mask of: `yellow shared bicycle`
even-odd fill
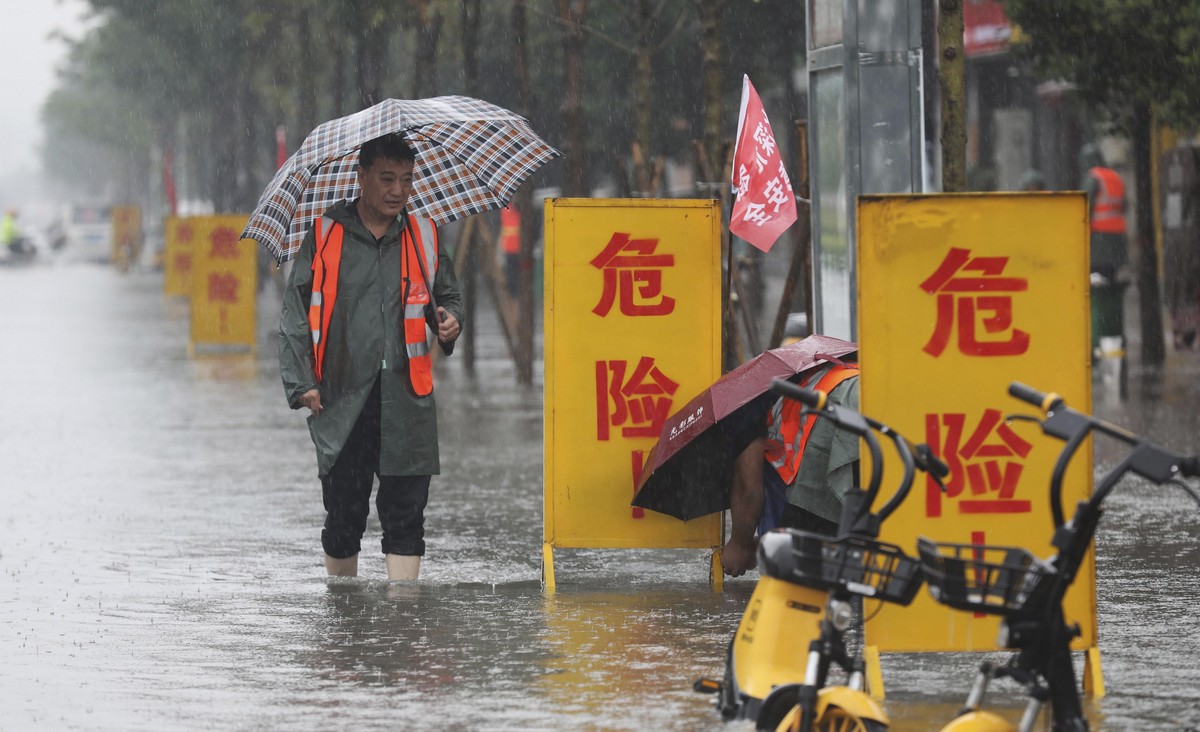
[[[963,611],[994,614],[1002,617],[998,645],[1017,651],[1004,665],[982,664],[962,712],[942,732],[1030,732],[1048,705],[1050,728],[1056,732],[1086,732],[1088,725],[1084,718],[1069,645],[1079,628],[1066,625],[1061,601],[1076,576],[1103,512],[1100,506],[1120,480],[1130,472],[1154,482],[1177,484],[1200,503],[1200,495],[1182,479],[1200,477],[1200,458],[1171,452],[1119,427],[1071,409],[1056,394],[1044,394],[1017,382],[1008,388],[1011,395],[1040,408],[1044,418],[1009,417],[1037,421],[1045,434],[1066,441],[1051,477],[1050,498],[1055,527],[1052,544],[1059,552],[1045,561],[1018,547],[938,543],[925,538],[919,539],[919,553],[929,591],[938,602]],[[1091,433],[1112,437],[1129,446],[1124,458],[1101,478],[1091,498],[1079,502],[1070,521],[1064,521],[1062,481],[1071,458]],[[1008,678],[1023,686],[1029,701],[1017,726],[982,708],[990,681]]]
[[[940,480],[949,470],[923,446],[913,446],[892,429],[849,408],[830,403],[825,394],[776,379],[771,386],[775,392],[805,404],[811,412],[861,437],[871,455],[871,474],[866,490],[856,489],[846,492],[837,538],[791,529],[769,532],[761,537],[757,553],[760,578],[729,647],[723,680],[699,679],[695,690],[717,694],[717,708],[726,719],[754,719],[758,729],[778,729],[875,732],[886,729],[890,721],[880,704],[864,692],[864,662],[861,654],[849,652],[843,635],[855,619],[854,601],[858,599],[909,605],[922,584],[919,562],[894,545],[876,541],[882,522],[904,501],[918,467]],[[870,511],[882,483],[882,454],[876,434],[890,438],[903,463],[903,475],[895,494],[877,514]],[[836,665],[849,676],[845,686],[829,686],[829,672]]]

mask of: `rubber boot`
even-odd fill
[[[343,559],[335,558],[326,554],[325,557],[325,563],[327,570],[328,576],[347,577],[357,577],[358,554]]]
[[[386,554],[385,558],[389,580],[416,580],[419,575],[421,556]]]

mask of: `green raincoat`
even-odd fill
[[[788,502],[828,520],[836,522],[840,519],[843,496],[854,484],[854,470],[859,457],[859,438],[855,434],[837,427],[830,419],[818,418],[814,425],[802,457],[796,479],[786,492]],[[852,377],[841,383],[830,392],[829,399],[834,403],[857,411],[859,402],[859,377]]]
[[[295,259],[284,297],[280,326],[280,369],[287,400],[292,409],[301,409],[300,397],[311,388],[319,388],[323,410],[319,417],[308,416],[309,430],[317,451],[319,476],[327,475],[337,459],[376,379],[380,376],[382,401],[380,475],[432,475],[440,472],[434,396],[416,397],[409,383],[403,333],[402,284],[400,274],[400,240],[405,218],[402,214],[378,243],[360,220],[353,202],[341,201],[325,213],[345,228],[337,294],[331,317],[324,360],[324,382],[316,384],[313,351],[307,316],[313,281],[312,264],[315,251],[315,229],[310,228]],[[439,246],[437,269],[432,287],[434,300],[464,325],[461,295],[451,260]]]

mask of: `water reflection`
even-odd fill
[[[754,584],[749,578],[728,582],[722,594],[709,591],[704,552],[575,550],[557,555],[558,593],[547,597],[538,583],[541,545],[541,391],[515,388],[502,339],[480,340],[479,378],[470,380],[451,362],[437,373],[446,460],[432,491],[425,578],[415,584],[385,582],[374,521],[368,529],[362,579],[329,583],[321,576],[319,483],[304,420],[285,406],[275,364],[270,292],[263,300],[257,354],[187,357],[187,321],[176,300],[163,300],[158,276],[82,267],[0,272],[0,291],[20,307],[0,308],[4,426],[0,434],[0,704],[4,729],[531,729],[666,729],[741,732],[751,725],[722,723],[709,698],[690,691],[694,677],[721,675],[725,650]],[[1200,589],[1200,513],[1181,491],[1134,483],[1115,491],[1098,533],[1099,639],[1109,696],[1096,702],[1092,718],[1106,729],[1176,729],[1200,724]],[[1129,394],[1095,400],[1101,414],[1175,448],[1200,449],[1200,354],[1172,354],[1163,370],[1129,369]],[[883,658],[893,729],[928,730],[953,717],[966,694],[977,657],[890,655]],[[998,684],[994,698],[1016,715],[1009,688]],[[1113,447],[1099,443],[1097,467],[1115,463]]]
[[[720,723],[710,697],[698,695],[689,688],[692,678],[720,672],[731,630],[728,624],[731,610],[741,609],[729,596],[691,585],[634,593],[609,590],[559,592],[544,598],[545,638],[552,655],[537,685],[537,693],[548,706],[583,720],[603,719],[607,729],[715,729]]]

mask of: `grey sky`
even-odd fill
[[[40,118],[41,105],[56,83],[55,72],[65,58],[66,46],[61,40],[51,40],[48,36],[57,29],[72,37],[78,37],[86,25],[82,18],[87,9],[81,0],[0,0],[0,26],[4,29],[0,47],[0,178],[40,167],[38,148],[42,141]]]

